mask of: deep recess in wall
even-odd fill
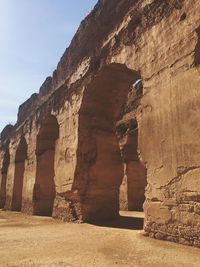
[[[15,211],[21,211],[22,205],[22,197],[23,185],[25,166],[25,162],[27,158],[27,143],[24,137],[22,137],[18,146],[15,157],[15,166],[14,183],[12,201],[12,210]]]
[[[36,152],[37,160],[36,181],[34,187],[34,214],[44,216],[51,216],[53,211],[53,206],[55,195],[55,187],[54,176],[55,174],[54,169],[55,147],[55,143],[59,136],[59,127],[55,116],[50,115],[50,116],[44,118],[41,122],[41,126],[39,130],[39,133],[37,137],[37,143]]]
[[[1,183],[0,194],[0,208],[4,208],[6,201],[6,189],[7,177],[8,169],[10,161],[10,156],[9,149],[7,148],[4,155],[2,167],[1,171],[2,175]]]

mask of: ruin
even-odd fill
[[[66,50],[52,76],[47,78],[38,92],[34,94],[19,107],[17,123],[13,126],[9,125],[1,132],[0,155],[0,209],[21,211],[28,214],[52,216],[65,221],[76,221],[89,222],[114,218],[119,215],[119,208],[130,210],[145,210],[144,230],[150,237],[200,247],[200,147],[199,143],[200,123],[198,110],[200,106],[199,88],[200,76],[200,4],[199,0],[119,0],[99,0],[91,13],[82,22],[70,45]]]

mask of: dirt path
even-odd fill
[[[152,239],[145,237],[140,229],[142,220],[139,213],[134,214],[135,218],[125,218],[108,226],[101,226],[85,224],[71,224],[56,221],[50,218],[33,217],[18,213],[0,211],[0,267],[8,266],[13,267],[17,266],[22,267],[29,266],[48,266],[52,267],[56,266],[67,267],[86,267],[95,266],[99,267],[126,266],[139,267],[158,266],[177,267],[181,266],[188,267],[200,267],[200,249],[198,249]],[[128,228],[135,228],[136,230]]]

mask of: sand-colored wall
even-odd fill
[[[50,115],[55,116],[59,127],[59,136],[55,144],[54,178],[56,195],[54,201],[53,216],[67,221],[80,220],[87,221],[117,215],[119,204],[116,200],[125,169],[120,158],[119,144],[115,135],[115,124],[122,104],[126,102],[131,83],[141,77],[143,85],[143,95],[128,115],[138,122],[138,146],[135,152],[139,154],[137,162],[142,164],[146,170],[147,184],[144,203],[145,219],[144,229],[152,237],[178,242],[189,245],[200,246],[199,226],[200,222],[200,190],[199,186],[200,158],[199,132],[200,124],[198,109],[200,105],[200,93],[199,89],[200,79],[200,36],[199,31],[200,21],[199,17],[200,3],[196,0],[144,1],[135,1],[135,4],[125,5],[125,1],[119,2],[108,0],[99,2],[95,9],[82,23],[71,45],[62,58],[52,78],[47,80],[40,90],[39,94],[20,107],[19,119],[12,131],[9,144],[10,162],[7,177],[7,192],[5,209],[11,208],[15,168],[15,154],[22,135],[28,144],[28,154],[25,166],[22,201],[22,212],[33,213],[33,195],[37,165],[36,153],[37,137],[43,120]],[[98,35],[100,18],[109,17],[109,8],[113,8],[114,23],[108,18],[107,29],[100,29],[98,38],[94,38],[93,46],[91,46],[94,32]],[[5,140],[1,140],[0,162],[3,162]],[[134,161],[128,164],[129,172],[134,173]],[[86,48],[87,38],[90,46]]]

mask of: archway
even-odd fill
[[[36,154],[37,159],[36,180],[34,187],[33,197],[34,205],[34,212],[33,210],[34,215],[47,216],[51,216],[52,214],[55,195],[54,169],[55,147],[56,141],[59,136],[59,126],[57,120],[55,116],[50,115],[41,121],[40,129],[37,137]]]
[[[119,190],[124,174],[124,163],[122,159],[118,141],[116,134],[116,125],[122,105],[126,102],[127,96],[130,91],[133,84],[140,79],[140,74],[127,68],[125,65],[117,64],[112,64],[100,70],[90,85],[85,89],[81,108],[79,114],[79,132],[78,153],[76,174],[76,178],[72,189],[79,192],[81,201],[82,213],[82,219],[85,221],[94,221],[114,218],[119,216]],[[137,154],[137,148],[132,147],[136,150]]]
[[[27,143],[25,138],[23,137],[22,137],[18,146],[15,157],[15,165],[14,184],[13,189],[12,204],[11,209],[14,211],[21,211],[22,201],[23,182],[24,176],[25,166],[25,162],[27,158]]]
[[[2,166],[1,173],[1,179],[0,196],[0,208],[4,208],[6,201],[6,191],[7,175],[8,169],[10,162],[10,157],[9,148],[7,148],[5,152]]]

